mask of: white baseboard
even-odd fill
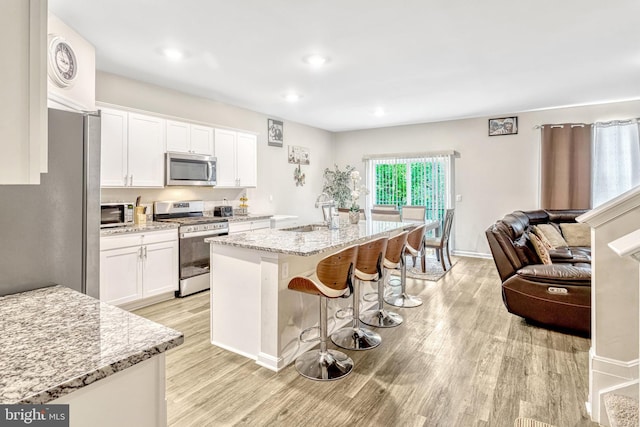
[[[454,256],[469,257],[473,258],[492,259],[494,259],[493,258],[491,254],[481,253],[473,251],[452,250],[452,255]]]
[[[639,378],[638,376],[639,360],[623,361],[599,356],[593,353],[593,347],[589,352],[590,378],[589,393],[591,408],[591,419],[603,425],[608,425],[608,419],[604,409],[603,396],[607,393],[614,391],[619,392],[620,394],[633,396],[635,394],[634,387],[637,387]]]

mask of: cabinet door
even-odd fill
[[[143,287],[143,298],[149,297],[163,293],[173,291],[177,291],[179,287],[178,266],[179,261],[178,256],[178,249],[179,247],[177,237],[175,240],[164,242],[143,245]]]
[[[138,114],[130,113],[128,117],[128,158],[129,166],[130,184],[135,187],[164,187],[164,168],[165,136],[164,132],[165,124],[165,120],[160,118]]]
[[[251,221],[251,230],[257,230],[261,229],[270,228],[270,222],[271,221],[268,219],[263,220]]]
[[[114,249],[102,250],[100,254],[100,300],[111,304],[118,305],[137,300],[142,297],[142,283],[140,279],[140,256],[142,248],[139,245]]]
[[[237,136],[237,162],[237,172],[238,186],[245,187],[257,187],[257,136],[252,134],[238,133]]]
[[[213,155],[214,151],[213,141],[214,139],[214,132],[213,128],[199,125],[191,125],[190,128],[191,133],[190,140],[190,148],[192,153],[209,155]]]
[[[190,125],[187,123],[169,120],[166,120],[166,151],[188,153],[190,149]]]
[[[128,185],[127,156],[127,113],[122,111],[107,109],[101,109],[101,186],[106,187],[122,187]]]
[[[214,153],[217,159],[217,186],[222,187],[237,187],[236,174],[236,132],[222,129],[215,129],[215,148]]]
[[[0,158],[0,184],[40,184],[40,172],[47,172],[47,122],[47,0],[3,0],[1,4],[0,23],[2,34],[0,41],[0,49],[3,59],[0,75],[3,83],[0,87],[0,144],[2,151]]]

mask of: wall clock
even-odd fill
[[[77,58],[71,45],[63,38],[59,36],[51,35],[48,47],[48,73],[52,81],[59,87],[64,88],[71,86],[74,83],[78,73],[78,67]]]

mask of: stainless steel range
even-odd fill
[[[228,222],[226,218],[204,216],[204,201],[167,201],[154,203],[154,221],[167,221],[179,223],[179,247],[180,281],[179,290],[176,296],[183,297],[209,288],[210,254],[208,244],[204,242],[204,238],[228,234]]]

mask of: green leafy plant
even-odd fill
[[[344,171],[340,170],[337,164],[334,164],[334,171],[326,167],[323,175],[325,180],[322,191],[332,197],[335,202],[337,207],[342,208],[347,208],[352,201],[351,196],[351,172],[355,170],[355,167],[348,165],[346,166]]]

